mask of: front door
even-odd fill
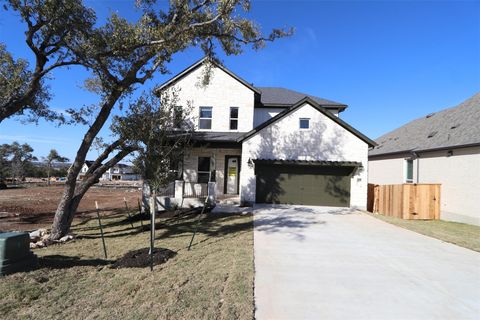
[[[239,163],[239,157],[229,157],[227,158],[226,175],[226,193],[229,194],[238,194],[238,185]]]

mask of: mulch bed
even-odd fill
[[[151,264],[150,259],[149,248],[141,248],[143,249],[134,250],[127,253],[121,258],[116,261],[112,266],[112,268],[140,268],[149,267]],[[167,262],[170,258],[174,257],[177,253],[171,250],[164,248],[155,248],[153,256],[153,265],[158,265]]]

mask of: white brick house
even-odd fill
[[[177,91],[180,106],[189,106],[190,118],[195,128],[193,149],[184,158],[182,175],[186,189],[206,188],[205,183],[214,180],[216,196],[239,195],[242,203],[253,203],[257,202],[356,207],[365,208],[367,193],[367,167],[368,151],[375,143],[340,119],[338,115],[345,109],[346,105],[282,88],[254,87],[224,67],[213,62],[208,85],[201,85],[207,61],[205,57],[159,87],[160,91],[170,89]]]

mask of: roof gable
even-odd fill
[[[480,145],[480,92],[455,107],[442,110],[412,121],[376,139],[378,146],[369,152],[370,157],[371,156],[405,152],[418,151],[441,149],[473,145]]]
[[[327,117],[372,147],[376,145],[376,143],[348,124],[321,106],[315,101],[309,97],[305,97],[294,105],[278,114],[276,116],[261,124],[249,132],[248,132],[238,139],[239,142],[242,142],[251,137],[263,129],[278,121],[307,103]]]
[[[252,85],[225,67],[206,56],[182,71],[174,77],[160,85],[156,90],[159,91],[175,83],[183,78],[201,66],[208,61],[216,67],[220,69],[245,86],[254,92],[260,95],[260,91]]]

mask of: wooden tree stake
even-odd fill
[[[126,198],[125,197],[123,198],[124,202],[126,211],[132,228],[133,230],[134,227],[131,215],[130,214]]]
[[[155,220],[156,208],[155,210],[156,202],[156,193],[154,190],[151,194],[150,200],[151,204],[150,206],[151,210],[151,222],[150,243],[150,268],[152,272],[153,270],[153,259],[154,249],[155,229]]]
[[[99,227],[100,229],[103,246],[104,253],[105,257],[106,260],[107,258],[107,251],[104,237],[102,223],[101,225],[101,220],[99,210],[98,202],[96,200],[95,203],[97,214],[98,219],[99,223]]]
[[[137,199],[138,204],[138,208],[140,217],[140,221],[142,228],[142,232],[143,230],[143,224],[142,209],[140,202],[140,201],[141,200]]]

